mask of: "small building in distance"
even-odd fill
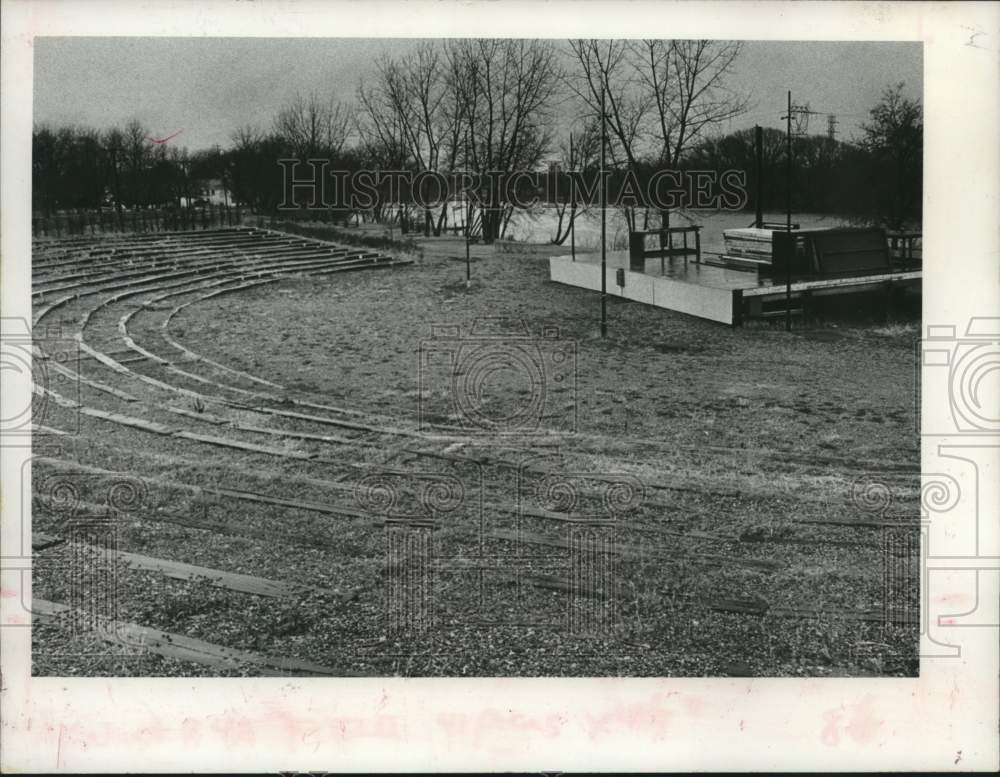
[[[191,187],[191,197],[183,196],[179,198],[179,204],[183,207],[195,206],[203,204],[220,205],[231,205],[231,199],[222,179],[213,178],[211,179],[202,179],[193,181]]]

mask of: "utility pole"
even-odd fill
[[[601,103],[601,139],[600,172],[601,235],[602,240],[601,257],[601,339],[607,338],[606,288],[606,219],[607,195],[605,183],[605,170],[606,124],[605,101],[605,84],[602,76]]]
[[[786,229],[788,236],[787,242],[786,269],[786,313],[785,317],[786,331],[791,331],[791,284],[792,264],[795,254],[795,243],[791,236],[792,226],[792,192],[793,170],[792,119],[794,114],[796,121],[795,135],[805,135],[808,131],[809,116],[817,112],[812,111],[808,103],[794,106],[791,101],[791,90],[787,94],[787,111],[784,117],[786,121],[786,154],[787,172],[786,208],[787,216]],[[828,132],[836,125],[836,118],[831,114],[832,124],[828,123]]]
[[[836,136],[836,125],[838,124],[838,120],[834,114],[828,114],[827,119],[827,133],[829,141],[834,141]]]
[[[793,172],[792,153],[792,135],[791,128],[792,114],[791,91],[789,90],[787,94],[786,133],[786,174],[787,178],[786,199],[786,230],[788,238],[786,244],[786,306],[785,325],[786,331],[791,331],[791,266],[794,255],[794,245],[791,237],[792,221],[792,176]]]
[[[756,192],[755,221],[755,227],[760,230],[763,226],[763,130],[758,124],[755,128],[755,188]]]

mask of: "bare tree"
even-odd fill
[[[127,197],[129,206],[135,208],[145,200],[145,176],[150,158],[150,150],[152,145],[148,137],[149,131],[136,118],[127,123],[122,134],[123,159],[127,182]]]
[[[581,131],[574,133],[560,144],[560,164],[570,173],[593,172],[597,164],[601,139],[601,129],[596,117],[589,117]],[[557,245],[563,244],[573,228],[577,218],[589,210],[589,205],[579,202],[572,187],[563,187],[569,197],[565,200],[556,202],[554,206],[558,220],[551,242]],[[555,174],[562,175],[561,169]]]
[[[414,52],[398,60],[385,56],[377,62],[379,76],[377,90],[365,96],[374,122],[386,124],[403,143],[408,157],[417,171],[439,172],[454,169],[458,151],[458,116],[446,73],[447,61],[439,44],[432,41],[420,43]],[[425,209],[425,232],[439,234],[448,210],[444,202],[435,225],[429,209]]]
[[[685,153],[710,129],[746,111],[748,99],[727,89],[725,81],[742,49],[742,43],[701,40],[645,40],[630,44],[632,65],[640,82],[651,98],[655,120],[647,135],[655,144],[652,150],[656,163],[677,167]]]
[[[404,169],[409,163],[409,153],[401,121],[397,112],[385,101],[383,92],[376,86],[370,86],[362,82],[357,89],[357,101],[360,108],[355,119],[355,127],[369,161],[385,169]]]
[[[234,150],[252,149],[263,140],[263,132],[255,126],[250,124],[246,124],[236,128],[230,135],[230,139]]]
[[[640,145],[644,135],[646,119],[651,108],[651,97],[642,85],[629,58],[630,50],[627,42],[618,40],[575,40],[570,42],[570,47],[577,61],[578,70],[569,75],[567,82],[573,92],[582,100],[589,114],[599,119],[603,90],[609,137],[608,153],[613,166],[625,165],[632,169],[637,168],[642,151]]]
[[[46,216],[52,215],[57,203],[56,198],[60,173],[59,155],[57,148],[57,134],[48,124],[34,127],[32,142],[32,159],[33,181],[32,196],[36,203],[43,211]]]
[[[324,155],[336,156],[341,153],[348,141],[351,127],[350,110],[332,98],[324,102],[315,92],[307,98],[298,93],[291,103],[281,110],[275,120],[274,131],[286,141],[291,152],[301,159],[316,158]]]
[[[653,158],[657,165],[678,168],[683,156],[707,131],[744,112],[749,99],[728,90],[725,81],[742,49],[742,43],[701,40],[645,40],[631,45],[633,66],[641,83],[651,96],[656,120],[649,137],[654,141]],[[660,210],[661,226],[669,226],[669,210]]]
[[[400,117],[384,100],[381,90],[376,86],[366,86],[362,81],[357,90],[357,101],[360,108],[356,116],[355,125],[360,141],[360,155],[368,166],[383,170],[402,170],[408,167],[409,154]],[[377,189],[377,198],[371,210],[373,219],[380,222],[385,216],[386,202],[381,189]],[[398,214],[401,221],[406,221],[401,209]]]
[[[104,134],[103,143],[107,152],[108,178],[111,184],[115,208],[120,213],[123,206],[120,176],[123,160],[124,137],[119,127],[113,127]]]
[[[503,173],[537,168],[551,144],[550,121],[562,75],[552,44],[546,41],[499,39],[464,39],[450,42],[447,49],[450,85],[456,100],[456,115],[461,118],[468,133],[468,168],[480,173],[491,172]],[[483,242],[491,242],[502,236],[513,212],[513,204],[496,202],[483,208],[481,216]]]
[[[612,40],[574,40],[569,43],[579,68],[568,77],[567,82],[570,88],[584,104],[587,112],[599,122],[603,94],[609,139],[607,150],[611,167],[622,167],[635,172],[639,167],[646,121],[651,109],[652,98],[641,82],[630,59],[631,51],[627,42]],[[623,212],[629,229],[635,229],[634,208],[624,208]]]
[[[191,207],[192,195],[190,175],[191,163],[187,147],[172,146],[169,150],[169,159],[179,173],[176,177],[173,195],[177,202],[185,202],[187,207]]]
[[[863,137],[860,145],[873,157],[873,169],[878,171],[878,180],[874,188],[882,191],[878,201],[878,211],[891,228],[901,229],[907,220],[921,217],[923,127],[921,104],[903,96],[904,83],[899,83],[885,89],[878,104],[869,111],[870,121],[862,125]]]
[[[372,84],[358,88],[358,131],[369,153],[393,168],[444,173],[455,171],[460,165],[472,172],[528,170],[540,163],[550,142],[547,122],[560,77],[553,47],[547,42],[508,40],[460,40],[447,43],[425,42],[404,58],[384,57],[377,62],[378,76]],[[491,241],[501,234],[510,216],[510,208],[491,208],[489,215],[480,218],[484,239]],[[425,231],[439,234],[447,217],[447,203],[443,203],[435,222],[425,210]]]
[[[400,118],[402,126],[402,135],[412,159],[419,170],[436,170],[440,164],[443,138],[446,132],[444,107],[446,96],[446,87],[443,70],[443,61],[439,47],[432,40],[420,43],[415,52],[398,60],[383,55],[377,63],[383,98],[388,108]]]
[[[604,93],[609,137],[608,151],[612,167],[624,166],[634,172],[646,161],[657,166],[677,167],[686,153],[711,129],[745,111],[748,99],[727,89],[726,81],[741,50],[741,44],[700,40],[647,40],[635,42],[617,41],[575,40],[569,45],[579,67],[568,79],[569,86],[593,115],[599,116],[602,89]],[[625,217],[630,229],[635,229],[635,217],[630,208],[624,208]]]

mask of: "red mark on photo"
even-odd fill
[[[146,138],[151,142],[157,144],[161,144],[165,143],[174,138],[183,132],[183,128],[162,139],[157,139],[150,137]]]

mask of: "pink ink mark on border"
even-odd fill
[[[821,742],[825,745],[835,747],[839,745],[842,734],[846,734],[850,739],[859,744],[868,744],[876,738],[886,722],[877,716],[872,697],[867,694],[859,703],[825,710],[822,714],[823,727],[820,733]]]

